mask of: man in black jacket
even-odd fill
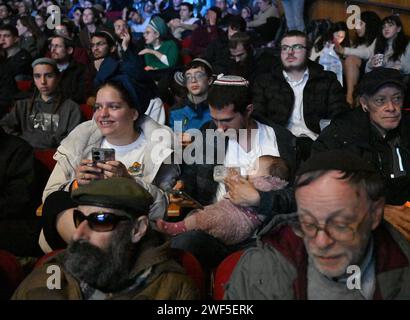
[[[228,193],[231,200],[235,205],[256,207],[259,214],[267,216],[268,220],[276,213],[289,213],[296,209],[292,188],[269,192],[258,192],[248,180],[241,178],[238,184],[228,178],[223,182],[214,181],[214,170],[217,165],[227,167],[239,167],[243,175],[247,174],[247,166],[263,155],[270,155],[279,156],[285,160],[293,173],[296,165],[296,158],[294,136],[287,130],[277,125],[267,125],[263,121],[252,116],[253,108],[247,81],[243,78],[235,76],[223,76],[215,80],[209,91],[208,100],[212,121],[204,125],[201,136],[194,135],[195,141],[184,150],[184,166],[179,187],[183,186],[184,190],[204,206],[211,204],[221,199]],[[172,246],[193,252],[205,265],[213,267],[232,251],[236,250],[244,244],[233,247],[227,247],[212,237],[201,231],[190,231],[174,237],[172,241]],[[190,151],[194,152],[193,158],[185,157]]]
[[[92,94],[92,89],[90,75],[88,75],[86,66],[75,62],[72,58],[72,55],[74,51],[74,46],[72,40],[62,35],[56,35],[51,38],[49,47],[52,59],[55,60],[60,71],[61,75],[60,85],[64,99],[70,99],[80,104],[86,103],[86,98]]]
[[[18,256],[32,256],[40,254],[41,250],[38,246],[37,241],[40,229],[35,213],[35,208],[39,205],[39,201],[36,202],[33,198],[34,195],[33,190],[35,174],[33,150],[28,143],[17,137],[5,133],[0,126],[0,231],[0,249],[8,251]]]
[[[332,122],[321,134],[312,146],[312,152],[320,152],[331,149],[348,149],[371,161],[381,171],[386,183],[386,201],[387,205],[401,206],[410,200],[410,116],[402,114],[401,110],[403,103],[405,88],[399,71],[385,68],[378,68],[364,76],[358,87],[360,98],[361,109],[356,109],[338,116]],[[390,208],[395,212],[394,217],[397,223],[392,223],[407,231],[407,235],[410,239],[410,207],[395,210],[388,206],[385,215],[388,219]]]
[[[307,36],[299,31],[290,31],[281,39],[281,63],[274,66],[272,72],[260,75],[255,81],[253,92],[255,111],[262,116],[289,129],[297,138],[297,143],[302,159],[307,159],[310,154],[311,145],[320,133],[322,127],[336,115],[347,108],[344,92],[334,73],[323,70],[322,66],[308,60],[310,48]]]

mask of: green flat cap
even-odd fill
[[[72,192],[71,196],[74,201],[80,205],[91,205],[101,207],[124,210],[133,217],[137,217],[143,215],[148,215],[150,206],[153,202],[153,198],[149,192],[133,180],[128,178],[118,177],[101,180],[93,180],[90,184],[81,186],[79,188]]]

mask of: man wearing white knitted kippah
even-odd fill
[[[279,156],[285,160],[292,170],[295,166],[295,144],[293,135],[285,128],[272,124],[266,124],[263,120],[254,118],[252,114],[253,110],[249,85],[247,80],[239,76],[219,75],[209,89],[208,100],[212,120],[203,126],[203,152],[196,152],[194,163],[183,167],[183,173],[177,187],[181,187],[204,206],[212,204],[228,196],[235,205],[255,207],[258,214],[266,216],[265,222],[277,212],[286,213],[293,211],[295,207],[292,190],[288,188],[280,191],[264,192],[258,192],[246,178],[252,165],[259,156],[266,155]],[[204,232],[196,230],[180,234],[172,239],[172,246],[190,251],[206,266],[212,267],[217,264],[229,253],[253,242],[251,238],[235,247],[225,246]],[[229,176],[224,179],[214,179],[214,173],[221,167],[236,167],[242,176]],[[215,139],[209,139],[210,132],[215,133]]]

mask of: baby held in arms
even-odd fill
[[[252,207],[244,207],[233,204],[230,200],[227,193],[226,198],[206,207],[202,210],[195,211],[182,221],[174,223],[166,222],[161,219],[157,220],[157,226],[159,230],[170,235],[176,235],[187,231],[196,230],[202,230],[217,238],[227,245],[232,245],[244,241],[253,235],[255,231],[263,222],[263,216],[258,215],[256,208]],[[253,171],[248,175],[248,179],[257,190],[264,192],[283,189],[288,183],[289,175],[289,171],[287,166],[283,159],[274,156],[266,155],[258,158],[255,163]],[[233,169],[229,174],[237,174]]]

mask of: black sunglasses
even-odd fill
[[[87,220],[89,227],[93,230],[97,232],[105,232],[112,231],[117,225],[121,221],[125,220],[129,220],[132,218],[125,216],[120,216],[112,213],[106,212],[98,212],[92,213],[87,216],[83,214],[80,210],[74,209],[73,215],[73,219],[75,227],[78,228],[83,221]]]

